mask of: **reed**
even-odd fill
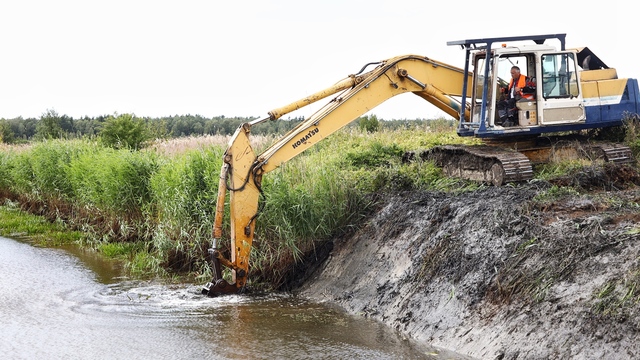
[[[207,250],[210,246],[211,232],[215,210],[219,175],[223,151],[223,147],[210,147],[206,149],[199,149],[183,152],[182,156],[174,157],[164,162],[152,177],[150,182],[154,208],[152,215],[156,223],[152,244],[154,253],[162,267],[179,272],[191,272],[196,276],[202,276],[209,273],[206,261]]]
[[[106,147],[95,146],[91,150],[78,152],[74,158],[66,167],[65,174],[68,180],[71,195],[74,201],[84,206],[96,208],[113,213],[141,213],[152,199],[149,184],[151,176],[156,172],[159,166],[159,161],[154,154],[127,150],[117,150]]]

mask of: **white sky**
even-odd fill
[[[637,17],[626,2],[614,0],[605,3],[542,0],[510,3],[462,0],[447,2],[420,0],[319,0],[315,1],[271,0],[220,1],[212,0],[149,1],[145,0],[0,0],[0,118],[39,117],[49,109],[75,118],[123,113],[154,117],[189,114],[210,117],[219,115],[265,117],[269,111],[327,87],[350,74],[357,72],[367,63],[405,54],[424,55],[459,67],[463,66],[464,50],[446,45],[446,41],[488,37],[567,33],[567,47],[589,46],[608,66],[617,68],[619,77],[638,77]],[[385,119],[430,118],[442,115],[439,110],[416,96],[404,94],[390,100],[369,112]],[[309,116],[313,110],[301,109],[287,116]]]

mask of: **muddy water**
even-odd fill
[[[133,282],[117,277],[118,269],[114,264],[81,253],[71,254],[68,250],[40,248],[24,243],[0,237],[0,357],[4,359],[128,359],[146,358],[161,359],[302,359],[307,358],[352,359],[449,359],[455,356],[410,341],[386,327],[362,318],[347,316],[339,310],[288,295],[251,296],[203,297],[195,285],[163,285],[141,282]]]

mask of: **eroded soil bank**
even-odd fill
[[[640,354],[640,223],[640,191],[636,173],[623,168],[610,168],[581,174],[558,181],[577,186],[581,192],[562,190],[547,182],[497,188],[491,187],[459,195],[425,192],[398,193],[388,197],[366,226],[350,238],[336,241],[328,258],[299,289],[301,295],[317,300],[335,303],[352,313],[376,319],[421,341],[479,359],[630,359]]]

